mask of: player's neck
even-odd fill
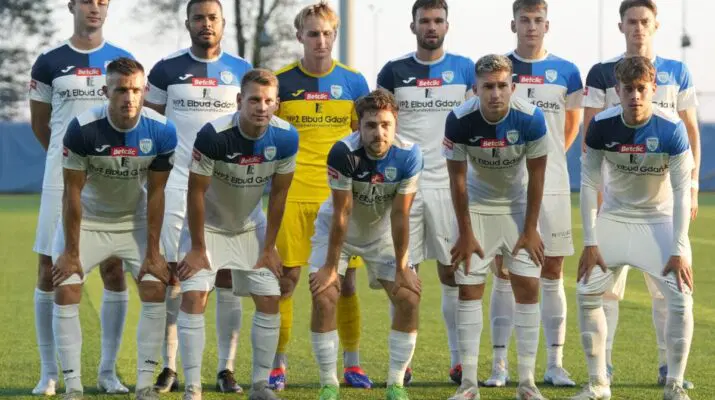
[[[122,117],[118,112],[114,112],[114,111],[110,105],[108,109],[107,115],[110,125],[116,129],[124,132],[129,131],[133,129],[137,126],[138,122],[141,117],[141,112],[138,112],[134,118],[130,118]]]
[[[653,114],[652,109],[648,110],[645,110],[642,114],[638,115],[633,114],[628,112],[624,109],[621,116],[624,123],[629,127],[636,128],[641,126],[645,124],[649,121]]]
[[[654,50],[652,44],[644,45],[639,45],[635,44],[633,45],[627,44],[627,47],[625,55],[628,57],[633,56],[642,56],[647,58],[652,61],[655,57]]]
[[[521,44],[518,44],[514,52],[519,58],[527,60],[538,60],[542,59],[547,55],[547,51],[543,45],[537,46],[529,46]]]
[[[482,116],[487,123],[492,124],[496,124],[502,121],[506,116],[509,112],[510,108],[509,106],[506,110],[498,111],[490,111],[486,110],[482,107],[480,102],[480,112]]]
[[[215,59],[219,57],[222,51],[220,45],[212,48],[204,48],[196,45],[192,45],[190,50],[194,57],[205,60],[211,60]]]
[[[256,126],[249,123],[245,121],[239,116],[238,120],[240,132],[249,138],[256,139],[262,136],[267,128],[266,127]]]
[[[436,49],[432,50],[423,48],[418,46],[416,51],[415,56],[418,61],[426,62],[427,63],[436,61],[443,57],[445,52],[443,47]]]
[[[323,58],[319,58],[303,57],[300,62],[303,69],[309,73],[313,75],[323,75],[328,73],[333,67],[333,59],[329,57]]]
[[[71,37],[70,42],[73,47],[79,50],[92,50],[97,48],[104,42],[102,30],[100,29],[93,30],[79,29],[75,29],[75,31]]]

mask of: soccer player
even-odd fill
[[[82,335],[80,326],[79,309],[84,278],[98,262],[112,256],[122,259],[137,282],[142,308],[137,334],[137,399],[153,399],[156,395],[152,386],[154,368],[161,344],[165,321],[165,283],[169,277],[167,265],[160,251],[160,232],[163,218],[164,190],[172,165],[176,137],[175,126],[153,110],[141,109],[146,82],[143,67],[137,62],[127,58],[120,58],[107,65],[107,85],[102,89],[109,100],[108,105],[92,108],[72,120],[64,137],[64,186],[62,223],[56,234],[53,249],[53,283],[56,287],[53,326],[68,399],[82,399],[81,366]]]
[[[54,299],[51,268],[52,264],[52,243],[57,225],[61,217],[63,184],[62,179],[61,142],[70,121],[79,114],[93,107],[104,103],[106,99],[102,88],[105,83],[106,65],[115,58],[132,56],[125,50],[117,47],[104,40],[102,29],[107,16],[109,0],[71,1],[67,4],[73,16],[74,34],[67,40],[41,54],[32,67],[29,97],[32,128],[39,142],[47,152],[36,238],[33,250],[38,254],[38,278],[34,296],[36,337],[41,361],[41,377],[32,394],[50,396],[55,394],[58,374],[52,319]],[[121,263],[117,258],[101,262],[100,270],[104,286],[101,312],[102,346],[98,383],[101,390],[110,393],[127,393],[128,389],[117,378],[115,364],[122,337],[128,304],[128,294]]]
[[[357,128],[357,118],[354,108],[354,100],[369,92],[366,80],[360,73],[334,60],[331,55],[336,38],[339,21],[337,14],[325,1],[304,7],[297,15],[294,22],[298,41],[303,45],[303,57],[276,72],[281,86],[279,96],[281,100],[278,116],[294,125],[300,134],[301,138],[296,167],[295,180],[289,192],[284,221],[278,235],[277,244],[284,266],[281,282],[282,296],[280,305],[281,329],[278,347],[271,374],[270,385],[277,390],[282,390],[286,387],[287,349],[293,327],[293,293],[300,277],[302,266],[307,265],[311,247],[310,239],[314,231],[314,222],[320,206],[331,194],[325,181],[318,178],[326,174],[325,160],[332,145]],[[346,385],[370,389],[372,383],[366,373],[361,369],[359,357],[360,317],[358,299],[355,293],[355,271],[351,268],[346,274],[338,302],[338,330],[344,351],[344,377]],[[357,266],[355,260],[351,260],[351,267]]]
[[[579,318],[582,342],[587,359],[590,383],[574,400],[606,400],[611,398],[610,383],[606,375],[606,321],[602,304],[603,294],[610,291],[627,264],[648,273],[666,299],[667,311],[665,339],[666,343],[667,373],[663,400],[689,400],[682,385],[693,333],[691,249],[688,238],[692,161],[685,124],[674,114],[653,105],[658,72],[647,57],[633,56],[622,59],[615,66],[616,84],[615,88],[621,104],[596,115],[590,125],[586,142],[586,151],[582,159],[581,212],[584,229],[584,247],[579,264],[578,289]],[[597,194],[603,188],[604,200],[599,212]]]
[[[539,215],[539,226],[545,249],[545,261],[541,271],[541,317],[546,341],[547,365],[543,382],[557,386],[576,386],[562,365],[566,328],[566,299],[563,280],[563,269],[564,257],[572,255],[574,251],[572,241],[569,174],[567,169],[566,152],[577,138],[582,112],[582,94],[583,88],[578,68],[572,63],[548,52],[545,47],[544,38],[549,29],[548,6],[546,0],[515,0],[513,4],[513,19],[510,27],[517,37],[517,48],[508,55],[514,67],[513,81],[516,86],[515,95],[520,97],[539,107],[543,111],[549,134],[550,143],[541,211]],[[514,300],[508,274],[503,273],[501,263],[497,260],[490,304],[490,321],[493,350],[492,376],[484,382],[486,386],[505,386],[509,381],[507,362],[507,348],[513,328]]]
[[[539,277],[544,260],[543,245],[537,227],[543,192],[549,140],[543,112],[539,108],[513,95],[512,64],[508,57],[499,55],[486,55],[476,62],[477,95],[450,113],[447,119],[443,146],[449,172],[451,192],[458,225],[457,241],[451,252],[459,294],[457,321],[460,356],[462,363],[462,384],[451,400],[479,399],[477,372],[480,337],[483,325],[482,300],[484,285],[490,262],[498,254],[504,258],[504,267],[509,270],[515,301],[514,323],[516,328],[519,381],[516,399],[543,399],[534,381],[535,359],[538,347],[540,316],[539,303]]]
[[[418,0],[413,4],[411,30],[416,37],[417,50],[387,63],[378,74],[377,85],[393,93],[400,108],[398,115],[398,135],[419,145],[424,153],[425,165],[418,191],[411,209],[410,256],[416,266],[426,259],[437,259],[437,272],[442,288],[442,312],[447,330],[451,361],[449,375],[454,382],[461,384],[461,370],[457,340],[456,315],[458,292],[450,262],[450,247],[452,230],[451,201],[446,164],[441,152],[442,131],[448,113],[454,108],[462,104],[474,83],[474,63],[465,57],[445,52],[443,43],[449,28],[448,18],[448,6],[446,0]],[[405,377],[405,384],[409,384],[413,372],[408,368]]]
[[[221,2],[217,0],[190,0],[186,8],[187,18],[185,25],[192,42],[191,46],[166,57],[154,66],[149,75],[149,89],[146,99],[146,105],[165,115],[176,124],[178,131],[177,161],[167,186],[167,200],[162,237],[162,242],[170,265],[174,271],[178,260],[177,251],[180,233],[186,214],[187,190],[191,152],[196,135],[203,125],[225,115],[233,114],[236,109],[236,100],[242,75],[251,68],[250,64],[241,58],[223,52],[221,45],[225,24]],[[233,375],[235,357],[242,314],[241,299],[233,295],[230,271],[224,270],[218,272],[216,280],[216,331],[218,347],[217,380],[217,390],[226,393],[243,391]],[[164,352],[164,367],[156,382],[156,391],[165,392],[178,390],[176,359],[178,346],[177,329],[177,318],[180,302],[179,282],[174,276],[167,292],[167,319]]]
[[[637,55],[646,57],[653,62],[656,69],[656,90],[653,100],[655,105],[678,115],[685,125],[694,159],[691,184],[691,217],[696,218],[698,207],[698,181],[700,166],[700,135],[697,120],[697,104],[696,91],[687,66],[680,62],[656,56],[653,45],[653,37],[659,26],[657,19],[657,6],[653,0],[624,0],[620,6],[620,18],[619,29],[624,35],[626,43],[626,53],[608,61],[594,65],[587,76],[584,103],[584,127],[589,127],[591,119],[600,111],[619,104],[620,100],[615,90],[616,80],[614,70],[615,64],[621,59]],[[658,383],[664,385],[668,374],[666,352],[666,328],[665,323],[667,311],[666,299],[648,273],[644,274],[648,289],[652,297],[653,311],[652,315],[658,344],[659,364]],[[612,350],[618,320],[619,302],[623,297],[628,272],[623,272],[611,290],[604,295],[603,305],[606,316],[608,329],[606,349],[609,379],[613,374]],[[693,388],[693,383],[685,381],[686,388]]]
[[[186,383],[185,400],[201,400],[201,366],[205,339],[203,315],[208,294],[212,290],[218,270],[229,270],[233,280],[233,296],[252,296],[256,307],[251,334],[253,361],[253,385],[249,400],[278,399],[268,387],[268,380],[278,341],[280,322],[279,310],[281,263],[275,244],[295,166],[296,153],[298,148],[298,133],[290,124],[273,116],[278,106],[278,79],[268,70],[256,69],[244,74],[238,99],[238,112],[218,119],[204,126],[198,134],[194,145],[189,181],[187,216],[188,224],[182,229],[179,251],[183,258],[177,269],[181,283],[182,297],[179,315],[179,342]],[[263,187],[272,180],[267,219],[262,210]]]
[[[359,130],[334,144],[327,158],[329,184],[332,196],[320,206],[312,240],[313,247],[310,257],[310,288],[313,300],[311,324],[313,349],[320,372],[320,400],[338,400],[339,388],[337,373],[338,339],[336,315],[340,281],[345,277],[350,256],[359,256],[366,262],[371,287],[384,289],[396,309],[389,337],[389,364],[386,398],[390,400],[407,400],[408,396],[403,384],[405,372],[414,352],[417,334],[421,283],[410,262],[408,254],[410,208],[416,192],[423,163],[420,148],[395,136],[398,106],[392,94],[381,88],[359,99],[355,104],[359,120]]]

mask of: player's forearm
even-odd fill
[[[80,195],[81,191],[75,188],[65,188],[63,196],[63,228],[65,240],[65,248],[63,252],[74,255],[79,255],[79,238],[82,214],[81,197]]]
[[[192,245],[192,249],[204,251],[206,249],[204,229],[205,213],[205,203],[204,192],[190,189],[188,192],[187,213],[189,229]]]
[[[325,264],[331,267],[337,269],[340,257],[341,250],[344,242],[347,231],[347,228],[350,216],[349,210],[345,209],[341,210],[335,210],[332,217],[331,226],[329,236],[329,245]]]
[[[537,168],[529,168],[529,176],[527,188],[527,201],[524,230],[526,232],[536,231],[538,222],[539,214],[543,197],[545,174],[546,157],[544,157],[543,166],[541,165]]]
[[[289,187],[278,187],[274,185],[271,188],[268,205],[267,223],[265,240],[264,243],[264,250],[269,250],[275,248],[277,236],[283,218],[288,191]]]
[[[34,122],[32,125],[32,129],[36,138],[45,151],[47,151],[50,143],[51,131],[48,125],[40,125],[42,124],[36,125]]]
[[[576,110],[568,110],[566,114],[565,131],[565,151],[568,151],[575,141],[578,135],[579,131],[579,127],[581,119],[583,113],[581,109]]]
[[[154,189],[150,188],[147,201],[147,254],[151,254],[155,255],[160,253],[160,237],[164,214],[165,204],[165,193],[162,187],[161,189],[158,188]]]
[[[409,211],[394,208],[391,212],[391,230],[396,259],[396,267],[400,269],[408,268],[409,225]]]
[[[49,104],[36,101],[30,101],[31,121],[31,127],[36,138],[45,151],[49,146],[51,135],[50,119],[51,117],[51,107]]]

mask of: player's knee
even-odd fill
[[[561,279],[562,275],[562,269],[564,257],[546,257],[544,265],[542,267],[541,273],[541,277],[550,280],[556,280]]]
[[[144,280],[138,284],[138,289],[140,298],[142,302],[146,302],[157,303],[165,302],[166,296],[166,287],[163,283],[155,281],[148,281]]]
[[[603,306],[603,295],[578,294],[577,300],[580,308],[585,309],[595,309]]]
[[[258,295],[253,297],[256,308],[256,311],[261,312],[259,313],[274,315],[279,313],[279,302],[280,296],[270,296]]]
[[[669,297],[668,304],[668,311],[671,315],[676,316],[682,316],[687,313],[692,312],[693,305],[693,301],[692,296],[684,294],[682,292],[674,290],[674,293]]]
[[[124,275],[122,259],[112,257],[100,263],[100,273],[106,290],[117,292],[121,292],[126,290],[126,281]]]
[[[482,299],[485,285],[483,283],[476,285],[459,285],[459,300],[465,301],[480,300]]]
[[[53,264],[50,256],[40,255],[38,261],[38,271],[37,288],[45,292],[50,292],[54,290],[52,279],[52,268]]]
[[[334,312],[337,306],[337,302],[339,295],[337,288],[333,287],[329,287],[317,295],[313,297],[313,305],[316,310],[322,315],[328,315],[333,312]]]
[[[451,266],[438,263],[438,267],[437,269],[440,282],[444,285],[452,287],[457,287],[455,276],[455,270]]]
[[[215,283],[215,287],[223,289],[232,289],[232,274],[230,269],[222,269],[217,272]]]
[[[199,291],[187,291],[182,294],[180,310],[186,313],[193,314],[201,314],[205,311],[207,292]]]
[[[79,304],[81,300],[81,294],[82,284],[72,284],[70,285],[63,285],[59,286],[54,289],[55,304],[60,305],[64,305]]]
[[[300,275],[300,268],[283,268],[283,274],[279,281],[281,292],[281,296],[284,298],[291,297],[297,285]]]
[[[400,313],[406,314],[410,315],[418,311],[419,306],[420,302],[420,296],[413,292],[409,290],[403,288],[398,290],[394,297],[395,306]]]

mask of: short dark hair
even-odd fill
[[[420,9],[444,9],[446,14],[448,14],[448,6],[446,0],[416,0],[412,8],[412,16],[413,22],[416,17],[417,11]]]
[[[384,89],[379,88],[359,98],[355,103],[355,107],[358,118],[360,120],[366,112],[387,110],[392,112],[396,117],[399,110],[399,106],[392,93]]]
[[[141,63],[135,60],[125,57],[121,57],[112,61],[107,65],[106,70],[106,76],[114,73],[119,74],[125,76],[130,76],[135,74],[139,72],[144,73],[144,68]]]
[[[536,9],[543,8],[545,12],[548,12],[548,3],[544,0],[514,0],[512,7],[513,11],[513,15],[516,15],[518,11],[523,10],[531,10]]]
[[[255,83],[262,86],[270,86],[278,88],[279,82],[275,74],[271,71],[267,69],[260,68],[256,68],[249,71],[242,77],[241,82],[241,92],[244,92],[244,88],[251,83]]]
[[[619,10],[621,21],[626,13],[630,8],[639,7],[645,7],[651,10],[656,17],[657,15],[657,6],[654,0],[623,0],[620,6]]]
[[[656,74],[655,68],[651,62],[647,57],[639,56],[633,56],[631,57],[625,57],[616,64],[615,71],[616,78],[620,84],[629,84],[640,80],[648,82],[655,82]]]
[[[223,9],[222,4],[220,0],[189,0],[186,7],[186,11],[187,19],[189,18],[190,14],[191,7],[196,4],[208,2],[212,2],[218,4],[223,14]]]

